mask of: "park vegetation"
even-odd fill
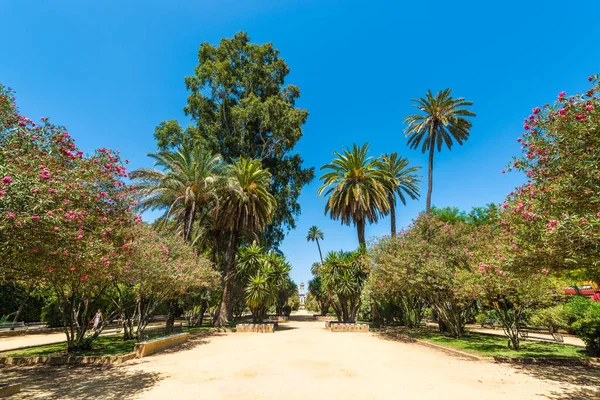
[[[197,68],[184,80],[189,93],[184,111],[193,123],[184,128],[175,120],[160,121],[154,132],[158,150],[148,155],[156,165],[129,172],[118,151],[102,148],[85,155],[66,128],[42,118],[38,123],[20,114],[12,91],[0,84],[0,282],[3,289],[0,304],[18,304],[18,309],[2,321],[27,315],[25,303],[43,305],[48,322],[64,328],[69,352],[89,350],[107,325],[119,317],[126,341],[143,339],[154,314],[167,313],[166,330],[173,329],[175,318],[184,314],[189,325],[201,326],[208,311],[213,326],[224,327],[248,310],[255,322],[262,322],[272,312],[287,316],[298,301],[296,284],[290,279],[291,264],[277,248],[300,214],[299,193],[314,177],[314,169],[303,167],[303,158],[294,150],[309,112],[296,106],[301,90],[285,81],[291,70],[271,43],[254,45],[243,31],[215,46],[205,42],[199,47]],[[590,89],[581,94],[560,93],[553,103],[534,108],[523,124],[523,133],[517,138],[524,152],[506,168],[522,173],[527,181],[508,195],[502,204],[475,208],[468,213],[450,207],[437,208],[431,204],[434,152],[466,143],[472,127],[472,102],[453,95],[449,88],[412,101],[420,113],[404,118],[407,147],[429,153],[426,207],[406,228],[396,229],[398,206],[421,196],[419,168],[395,152],[372,157],[368,142],[334,151],[332,162],[323,165],[319,195],[325,196],[325,215],[357,229],[357,250],[323,252],[324,232],[317,226],[310,227],[306,240],[316,242],[319,259],[313,266],[306,305],[348,323],[371,319],[373,325],[402,325],[419,330],[424,320],[435,321],[440,331],[454,340],[463,340],[467,323],[497,321],[506,335],[508,347],[516,351],[522,347],[523,327],[534,325],[547,328],[552,333],[565,328],[583,339],[590,354],[600,355],[600,299],[566,298],[563,288],[584,281],[599,282],[600,220],[600,105],[598,76],[592,76]],[[390,215],[390,235],[367,243],[366,226]],[[151,225],[142,221],[140,213],[154,210],[162,213]],[[98,309],[104,310],[102,324],[91,329],[90,322]]]

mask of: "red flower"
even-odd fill
[[[88,274],[85,274],[81,276],[80,280],[82,281],[88,279]]]
[[[5,184],[9,184],[13,182],[12,178],[8,176],[4,176],[6,177],[3,177],[1,181]]]

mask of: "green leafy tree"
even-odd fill
[[[309,230],[307,236],[307,241],[315,241],[318,247],[319,255],[320,256],[321,264],[323,263],[323,258],[319,242],[319,240],[324,240],[324,235],[322,231],[320,230],[318,226],[314,225],[309,228]]]
[[[295,221],[300,213],[298,198],[302,188],[314,178],[314,169],[302,167],[303,159],[293,149],[302,135],[302,127],[308,116],[308,111],[297,107],[295,103],[301,94],[298,87],[284,83],[290,69],[270,42],[262,45],[251,43],[247,34],[241,31],[232,38],[223,38],[218,46],[202,42],[198,54],[198,64],[193,75],[185,78],[185,84],[190,93],[184,111],[195,124],[183,130],[176,121],[164,121],[156,128],[155,135],[160,148],[170,148],[185,143],[199,143],[222,156],[228,164],[241,157],[261,160],[262,167],[271,171],[273,177],[268,189],[276,197],[277,207],[271,220],[262,235],[267,248],[276,247],[289,229],[295,228]]]
[[[376,162],[377,167],[382,172],[385,183],[390,210],[391,226],[391,234],[393,237],[396,233],[396,195],[405,206],[406,204],[406,197],[413,199],[417,199],[420,195],[420,190],[418,185],[420,182],[420,176],[414,173],[420,169],[420,166],[410,167],[408,159],[398,156],[397,152],[382,155]]]
[[[414,106],[423,113],[415,114],[405,117],[404,122],[408,124],[404,131],[408,139],[408,145],[413,149],[420,147],[422,152],[429,151],[428,172],[428,188],[426,200],[426,212],[430,212],[433,180],[433,165],[435,148],[440,152],[444,144],[450,150],[455,141],[460,145],[468,139],[472,123],[464,117],[475,117],[474,113],[464,108],[472,105],[473,103],[462,98],[452,98],[450,88],[438,92],[435,96],[429,89],[425,98],[413,99]]]
[[[233,163],[230,173],[230,183],[221,195],[222,201],[216,218],[225,230],[229,231],[229,241],[226,258],[226,268],[224,280],[224,288],[222,300],[219,312],[214,323],[218,326],[224,326],[232,316],[233,308],[232,296],[234,287],[235,263],[240,236],[256,237],[257,232],[263,231],[268,223],[273,217],[277,203],[275,199],[269,192],[269,187],[271,180],[271,175],[268,170],[263,169],[260,160],[254,160],[242,158]]]
[[[375,158],[368,156],[369,145],[366,143],[359,147],[354,143],[351,150],[344,148],[341,153],[334,152],[335,158],[331,163],[322,166],[320,170],[329,170],[320,178],[324,184],[318,189],[318,194],[328,196],[325,208],[325,214],[329,213],[332,219],[341,220],[342,224],[348,225],[352,222],[356,226],[359,245],[365,248],[365,227],[367,222],[372,223],[377,222],[380,215],[388,212],[390,208],[384,179],[381,172],[376,166]]]

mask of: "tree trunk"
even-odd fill
[[[431,208],[432,183],[433,162],[434,158],[435,145],[433,142],[430,146],[429,158],[428,167],[428,188],[426,200],[426,213],[429,213]]]
[[[168,332],[172,332],[174,327],[175,315],[177,311],[177,301],[178,300],[172,299],[168,301],[168,313],[166,321],[166,331]]]
[[[233,275],[235,271],[235,259],[237,247],[237,232],[232,231],[228,248],[227,257],[227,268],[224,283],[224,289],[221,303],[214,325],[220,327],[227,325],[232,307]]]
[[[319,241],[317,238],[316,241],[318,247],[319,255],[320,255],[321,265],[323,265],[323,259],[321,250],[320,246]]]
[[[388,200],[390,207],[391,232],[391,236],[394,237],[396,234],[396,217],[394,200],[395,200],[393,191],[388,194]]]
[[[20,304],[18,309],[13,320],[13,324],[16,324],[18,321],[24,307],[27,301],[27,298],[25,298]],[[14,330],[14,325],[13,327],[12,326],[10,330]]]
[[[356,221],[357,230],[359,245],[359,247],[365,248],[366,246],[365,233],[365,221],[361,219],[361,220]]]

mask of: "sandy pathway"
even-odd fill
[[[590,392],[581,388],[597,385],[599,376],[591,375],[583,379],[588,370],[575,371],[572,367],[561,370],[520,369],[507,365],[463,360],[422,346],[383,340],[373,334],[347,333],[333,333],[323,328],[323,323],[302,321],[297,315],[292,321],[282,324],[283,329],[273,334],[231,333],[206,338],[190,349],[152,356],[117,367],[92,369],[82,368],[8,369],[0,372],[11,381],[25,380],[32,388],[20,398],[179,399],[473,399],[566,399],[589,398]]]

